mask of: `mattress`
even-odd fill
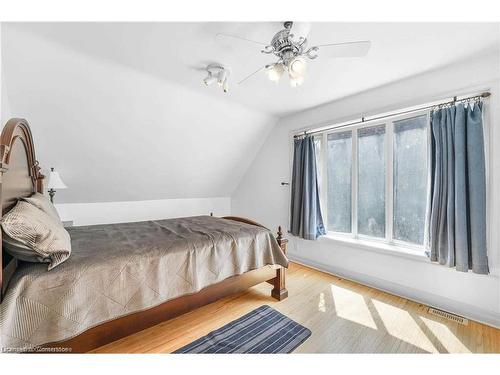
[[[0,309],[1,339],[0,346],[9,350],[34,347],[71,338],[94,326],[125,315],[147,309],[183,295],[195,293],[206,287],[257,268],[276,265],[287,267],[288,261],[271,232],[266,229],[248,224],[207,216],[127,223],[76,227],[68,228],[71,237],[72,253],[69,260],[48,272],[46,264],[21,262],[10,282]]]

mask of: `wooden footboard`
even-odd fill
[[[88,330],[69,340],[44,345],[44,347],[58,349],[54,352],[61,352],[84,353],[119,339],[148,328],[223,298],[246,290],[251,287],[266,281],[275,281],[277,270],[269,266],[250,271],[238,276],[231,277],[219,283],[210,286],[197,293],[180,297],[166,302],[153,308],[121,317],[99,325]]]

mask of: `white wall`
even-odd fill
[[[3,68],[2,51],[2,23],[0,23],[0,124],[2,128],[3,126],[10,117],[10,108],[5,80],[4,77],[5,73]]]
[[[2,93],[4,90],[3,86],[2,67],[2,47],[1,49],[2,43],[2,30],[1,21],[0,24],[0,126],[3,126],[3,121],[2,114],[3,106]]]
[[[0,104],[1,108],[0,113],[0,122],[2,126],[3,127],[8,120],[12,117],[11,114],[9,101],[7,87],[6,88],[5,80],[2,80],[0,86]],[[3,75],[3,70],[0,62],[0,75]]]
[[[294,131],[324,123],[335,123],[420,104],[450,96],[470,93],[483,89],[490,89],[492,94],[486,115],[491,125],[486,134],[491,144],[500,144],[499,111],[499,58],[497,54],[491,54],[416,76],[314,108],[281,119],[270,135],[233,195],[231,205],[233,214],[251,217],[267,226],[288,225],[289,199],[289,187],[280,185],[281,181],[290,181],[291,151],[291,137]],[[492,229],[489,234],[489,258],[491,274],[487,276],[458,272],[429,262],[424,258],[394,255],[322,238],[317,241],[308,241],[291,238],[289,257],[303,263],[349,278],[482,321],[500,326],[500,286],[499,277],[500,255],[500,233],[498,229],[500,210],[500,147],[490,147],[488,151],[489,175],[488,197],[489,207],[489,223]]]
[[[230,197],[221,198],[205,198],[183,199],[155,200],[127,202],[76,203],[70,203],[56,204],[56,207],[63,221],[73,221],[74,226],[142,221],[149,220],[159,220],[168,218],[205,215],[224,216],[230,214]]]
[[[274,117],[249,109],[229,100],[221,90],[208,90],[201,82],[203,75],[195,70],[193,74],[200,74],[200,86],[196,91],[110,60],[93,56],[8,24],[2,24],[3,82],[7,86],[12,116],[26,118],[30,123],[35,141],[37,157],[45,173],[53,166],[58,170],[69,189],[57,192],[57,201],[63,203],[75,203],[225,197],[230,196],[276,121]]]

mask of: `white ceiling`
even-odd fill
[[[212,62],[219,62],[230,66],[233,71],[230,90],[227,99],[269,114],[281,116],[334,100],[456,62],[479,54],[499,50],[500,37],[499,24],[442,23],[311,23],[308,37],[310,45],[359,40],[372,40],[372,48],[366,58],[323,59],[319,58],[310,62],[305,83],[299,88],[290,88],[286,78],[278,84],[270,83],[262,72],[243,84],[237,85],[237,81],[273,60],[271,56],[260,53],[261,46],[245,42],[226,45],[214,41],[217,32],[229,33],[264,42],[269,42],[274,33],[281,28],[281,22],[267,23],[29,23],[8,25],[43,36],[80,52],[115,62],[182,85],[214,97],[226,95],[216,87],[206,87],[201,83],[204,76],[203,67]],[[307,28],[307,23],[298,26]]]

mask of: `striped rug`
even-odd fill
[[[311,335],[311,331],[280,313],[269,306],[263,305],[238,319],[179,349],[173,353],[222,353],[290,353],[302,343]]]

